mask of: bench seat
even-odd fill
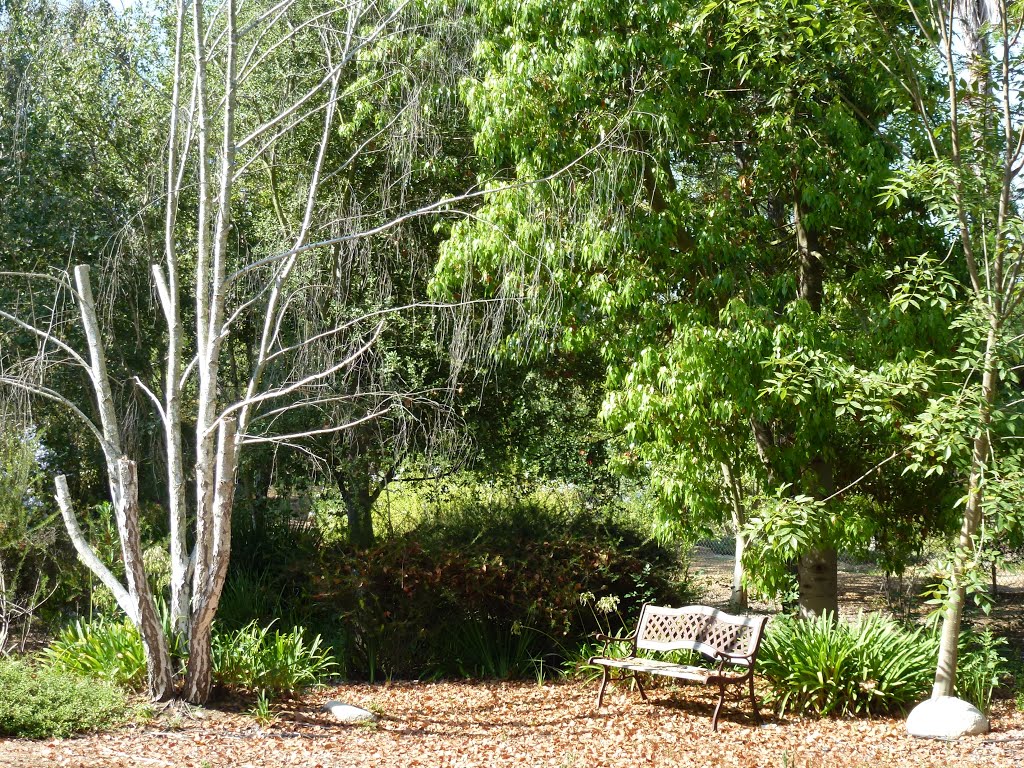
[[[656,659],[637,657],[625,658],[597,658],[591,659],[591,663],[611,668],[615,668],[635,672],[654,674],[705,683],[715,681],[721,678],[731,680],[744,677],[746,673],[739,673],[729,670],[718,670],[698,666],[679,664]]]

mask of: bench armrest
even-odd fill
[[[634,631],[624,636],[611,636],[598,632],[593,635],[596,640],[608,643],[622,641],[634,641],[637,633]]]
[[[630,655],[634,655],[636,650],[636,632],[635,630],[624,636],[612,636],[599,632],[594,634],[594,638],[598,641],[603,643],[601,654],[604,655],[607,651],[610,644],[614,642],[628,642],[632,649]]]

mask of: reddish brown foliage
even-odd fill
[[[394,767],[589,766],[796,766],[800,768],[863,766],[1010,768],[1024,761],[1024,715],[1001,701],[993,715],[993,733],[948,744],[906,737],[901,719],[845,720],[772,719],[757,729],[742,704],[725,710],[718,735],[708,728],[713,698],[700,688],[656,689],[649,704],[621,688],[613,690],[600,714],[592,711],[594,686],[573,683],[539,686],[525,683],[402,683],[390,685],[347,685],[320,692],[290,706],[266,729],[245,715],[211,709],[177,723],[174,715],[164,715],[145,726],[110,734],[62,741],[36,742],[0,740],[0,764],[8,768],[126,768],[130,766],[164,766],[168,768],[270,768],[354,766]],[[332,697],[382,712],[381,720],[373,726],[339,726],[317,710]]]

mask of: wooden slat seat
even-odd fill
[[[602,667],[602,679],[597,699],[597,708],[601,707],[610,669],[622,670],[622,677],[634,678],[642,698],[647,699],[638,674],[659,675],[706,685],[713,684],[719,687],[720,693],[712,721],[712,729],[717,731],[718,718],[725,696],[726,687],[747,683],[755,720],[761,722],[753,687],[754,670],[767,616],[735,616],[707,606],[672,607],[644,605],[636,630],[623,639],[598,635],[604,642],[603,655],[590,658],[589,663]],[[695,651],[718,664],[715,669],[638,656],[638,651],[668,652],[678,650]],[[631,649],[627,656],[618,658],[606,656],[609,644],[616,641],[628,641]]]

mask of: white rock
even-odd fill
[[[330,712],[338,721],[345,723],[356,723],[373,722],[377,720],[377,715],[367,710],[337,701],[329,701],[323,707],[324,711]]]
[[[948,740],[954,740],[964,735],[986,733],[989,729],[989,721],[981,711],[969,703],[954,697],[944,696],[938,698],[926,700],[912,710],[906,722],[907,732],[914,737]]]

